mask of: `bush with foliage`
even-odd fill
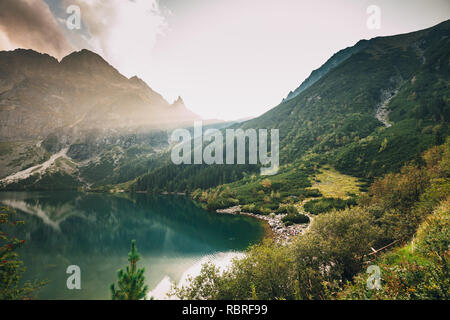
[[[298,212],[297,208],[293,205],[280,205],[276,211],[274,212],[277,214],[289,214],[294,215],[298,213]]]
[[[315,199],[311,200],[304,204],[304,209],[308,212],[314,214],[318,214],[330,211],[334,209],[339,210],[355,205],[356,205],[356,199],[352,198],[345,200],[338,198],[333,198],[325,198]]]
[[[309,223],[310,221],[309,217],[307,215],[301,214],[288,214],[282,218],[282,220],[286,226],[288,226],[294,224],[302,224]]]
[[[251,205],[243,205],[242,207],[242,211],[245,212],[253,213],[255,214],[266,215],[270,214],[272,210],[270,208],[263,206],[257,206],[253,204],[249,204]]]
[[[412,244],[388,253],[373,263],[381,269],[381,287],[377,290],[369,290],[366,285],[368,275],[363,273],[357,275],[352,283],[348,282],[344,289],[338,295],[338,299],[387,299],[391,300],[440,299],[448,300],[450,291],[449,263],[450,227],[450,198],[448,198],[422,223]]]
[[[292,256],[288,247],[276,244],[270,240],[266,240],[260,245],[252,246],[248,251],[244,258],[234,260],[230,269],[221,273],[218,268],[211,264],[207,264],[203,265],[199,276],[188,279],[188,284],[180,288],[175,286],[172,289],[172,293],[182,299],[197,299],[201,300],[212,299],[224,299],[229,300],[240,299],[244,300],[256,298],[261,299],[294,298],[295,290],[295,278],[296,276]]]

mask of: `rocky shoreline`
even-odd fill
[[[258,219],[265,221],[270,228],[272,235],[276,243],[286,244],[290,242],[295,235],[301,234],[305,232],[308,228],[311,222],[306,224],[296,224],[288,226],[285,226],[281,219],[286,215],[282,214],[277,215],[273,214],[267,215],[260,215],[252,213],[246,212],[241,211],[241,207],[239,205],[224,209],[217,209],[216,212],[220,214],[243,215],[249,216]]]

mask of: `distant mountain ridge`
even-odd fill
[[[88,50],[83,50],[69,54],[59,62],[54,58],[46,54],[41,54],[32,50],[17,49],[17,50],[0,52],[0,141],[35,138],[39,137],[43,138],[57,128],[77,128],[81,130],[114,128],[114,129],[138,127],[138,126],[159,127],[171,124],[190,123],[201,118],[188,109],[181,98],[171,105],[158,93],[153,90],[143,81],[137,77],[127,78],[121,74],[98,55]]]

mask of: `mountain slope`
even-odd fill
[[[391,154],[398,153],[400,162],[409,160],[412,156],[425,149],[431,144],[442,142],[442,136],[448,132],[448,122],[450,94],[449,87],[449,68],[450,20],[432,28],[403,35],[375,38],[368,41],[364,48],[355,53],[325,75],[313,85],[294,98],[284,102],[263,115],[244,124],[243,128],[280,128],[281,163],[291,162],[308,152],[323,153],[338,149],[351,147],[353,143],[358,145],[368,142],[362,139],[372,134],[376,136],[391,135],[398,140],[407,139],[402,143],[407,147],[399,150],[386,148]],[[375,116],[378,107],[387,97],[391,98],[392,113],[388,117],[393,126],[387,129]],[[422,131],[425,127],[438,125],[433,132],[429,130]],[[396,163],[385,169],[399,168],[400,163]],[[352,172],[364,176],[368,172]]]
[[[233,126],[233,128],[279,129],[280,139],[280,159],[281,169],[278,175],[289,175],[289,169],[295,177],[295,168],[305,168],[307,174],[312,175],[312,168],[329,163],[342,172],[370,180],[387,172],[398,171],[403,164],[412,159],[418,159],[421,152],[433,145],[441,144],[449,133],[450,97],[450,20],[428,29],[395,36],[375,38],[358,44],[356,49],[344,49],[353,53],[335,66],[331,68],[309,87],[257,118]],[[151,172],[137,180],[136,189],[141,190],[191,191],[199,187],[210,187],[234,180],[228,173],[226,166],[215,166],[216,181],[211,173],[198,184],[189,183],[177,184],[176,181],[193,181],[193,169],[175,166],[168,163],[167,169]],[[252,174],[255,170],[242,166],[233,174],[238,180],[237,185],[249,184],[245,172]],[[203,176],[209,168],[195,170],[195,177]],[[332,60],[324,65],[333,65]],[[384,110],[380,120],[380,110]],[[230,188],[238,187],[234,183]]]
[[[289,92],[288,96],[282,101],[286,101],[291,99],[297,96],[302,92],[308,88],[319,80],[331,70],[343,62],[347,59],[352,55],[358,52],[367,46],[368,40],[361,40],[354,46],[341,50],[335,54],[328,60],[319,68],[313,71],[308,78],[303,81],[300,86],[293,91]]]
[[[181,97],[171,104],[138,77],[126,78],[97,54],[86,50],[71,53],[59,62],[53,57],[30,50],[0,51],[0,179],[0,183],[13,189],[70,188],[86,185],[124,182],[146,172],[151,166],[149,160],[168,146],[167,129],[191,124],[200,117],[187,109]],[[61,157],[53,158],[63,149],[67,150]]]

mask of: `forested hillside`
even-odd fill
[[[418,159],[420,154],[429,147],[443,143],[449,132],[450,102],[450,67],[448,62],[450,58],[450,20],[431,28],[403,35],[375,38],[361,44],[348,57],[332,68],[323,68],[328,72],[295,96],[259,117],[232,127],[246,129],[251,128],[280,129],[280,175],[293,167],[331,165],[343,173],[358,177],[367,184],[375,178],[389,172],[398,172],[403,164],[414,159]],[[184,166],[176,166],[168,162],[163,168],[138,178],[134,186],[135,190],[189,192],[198,188],[213,187],[251,175],[257,169],[252,166],[237,166],[233,170],[224,165],[199,167],[195,169]]]

